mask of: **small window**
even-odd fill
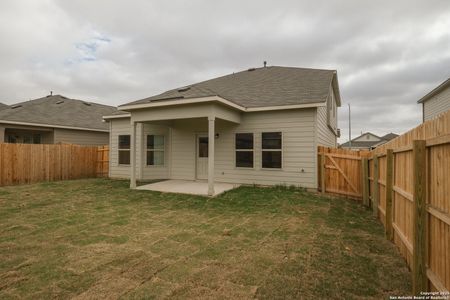
[[[34,134],[33,137],[33,144],[41,144],[41,135],[39,134]]]
[[[157,166],[161,166],[164,165],[164,151],[165,147],[164,136],[162,135],[147,135],[147,165]]]
[[[208,137],[199,137],[198,140],[198,157],[201,158],[207,158],[208,156],[208,147],[209,149],[208,141]]]
[[[22,143],[25,144],[32,144],[33,140],[33,139],[32,135],[24,135],[22,138]]]
[[[254,164],[254,138],[253,133],[237,133],[235,136],[235,163],[236,167],[253,168]]]
[[[130,135],[119,135],[118,140],[118,148],[119,164],[124,165],[129,165],[130,163]]]
[[[8,143],[17,143],[18,141],[17,142],[17,137],[11,134],[9,136],[8,134],[6,139]]]
[[[262,168],[282,168],[282,136],[281,132],[268,132],[266,133],[262,133]]]

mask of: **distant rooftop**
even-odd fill
[[[0,110],[1,110],[9,108],[9,106],[5,104],[1,103],[0,104]]]
[[[377,146],[398,137],[398,135],[394,133],[389,133],[381,137],[374,134],[370,132],[366,132],[358,136],[353,139],[352,138],[351,147],[354,148],[369,148]],[[368,134],[372,135],[381,139],[381,141],[357,141],[357,139],[364,135],[366,135]],[[340,147],[342,147],[346,148],[350,147],[350,142],[346,142],[340,145]]]
[[[102,115],[110,115],[118,111],[115,107],[68,98],[61,95],[50,95],[44,97],[11,105],[4,109],[0,109],[0,123],[5,122],[18,122],[48,125],[86,128],[94,130],[109,130],[108,124],[103,123]]]

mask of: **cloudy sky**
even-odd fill
[[[370,1],[358,0],[326,1],[322,0],[306,1],[245,1],[241,0],[213,1],[189,0],[156,1],[140,0],[114,1],[1,0],[0,5],[0,102],[9,104],[45,96],[50,90],[69,97],[116,105],[146,97],[176,87],[249,68],[262,66],[264,60],[273,65],[337,69],[343,102],[339,113],[344,142],[348,137],[348,102],[352,108],[352,132],[354,136],[365,130],[381,134],[393,131],[401,133],[421,122],[421,108],[415,101],[450,76],[450,0],[402,1]]]

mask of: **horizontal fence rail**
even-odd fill
[[[108,148],[93,146],[83,146],[67,144],[18,144],[0,143],[0,186],[26,184],[45,181],[52,181],[74,179],[100,177],[107,176],[108,172]],[[99,165],[99,152],[102,152],[101,163]]]
[[[321,166],[323,155],[327,153],[339,153],[339,149],[319,147],[319,186],[322,191],[331,192],[338,186],[343,192],[351,191],[355,192],[355,197],[373,210],[373,214],[383,223],[387,238],[396,245],[412,271],[413,293],[417,295],[422,291],[433,291],[448,292],[450,288],[450,110],[437,118],[426,122],[389,142],[363,155],[359,151],[346,152],[347,158],[341,157],[340,166],[347,178],[344,183],[341,174],[327,172],[326,165],[330,163],[325,159],[325,167]],[[350,167],[344,167],[353,159],[358,159],[359,163]],[[337,178],[326,178],[331,175]]]

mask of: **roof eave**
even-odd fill
[[[428,100],[448,87],[450,87],[450,78],[448,78],[448,79],[435,88],[424,96],[419,100],[418,99],[417,103],[422,103]]]
[[[223,98],[218,96],[208,96],[204,97],[183,98],[183,100],[178,99],[174,100],[157,101],[153,102],[137,104],[126,104],[118,107],[119,110],[126,111],[128,112],[133,110],[147,108],[163,107],[168,106],[172,106],[188,104],[202,103],[207,102],[212,102],[216,101],[243,111],[245,108],[241,106]]]
[[[333,90],[334,90],[337,104],[338,107],[341,107],[341,98],[339,86],[337,74],[337,71],[334,71],[333,74],[332,82]]]
[[[107,121],[111,119],[129,118],[131,117],[131,115],[129,112],[128,114],[112,115],[107,115],[102,117],[103,119],[103,120]]]
[[[121,110],[129,112],[135,110],[140,109],[162,107],[181,105],[192,104],[204,103],[211,102],[218,102],[243,112],[269,111],[274,110],[298,109],[303,108],[308,108],[324,106],[327,104],[325,102],[321,101],[310,103],[300,104],[284,105],[272,106],[250,107],[245,107],[237,104],[229,100],[223,98],[219,96],[206,96],[208,97],[190,98],[184,98],[184,100],[170,100],[159,102],[152,102],[143,104],[127,105],[128,104],[117,107]],[[119,115],[117,116],[107,116],[103,117],[104,119],[123,118],[128,117],[124,115]]]

